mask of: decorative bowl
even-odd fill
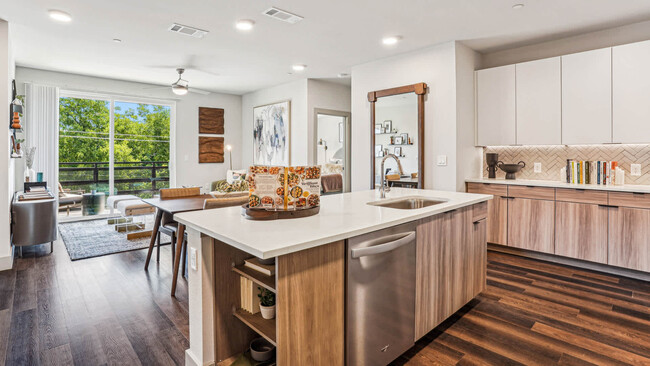
[[[275,352],[275,347],[269,342],[265,339],[260,337],[255,339],[251,342],[250,347],[251,357],[256,361],[261,362],[270,360],[274,356]]]
[[[526,166],[526,164],[522,161],[518,162],[520,163],[514,164],[509,164],[499,163],[498,166],[500,169],[506,173],[506,179],[516,179],[515,174],[516,173]]]

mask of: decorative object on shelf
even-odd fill
[[[382,124],[375,124],[375,134],[379,134],[383,133],[383,129]]]
[[[23,155],[22,147],[21,144],[26,140],[22,139],[17,139],[14,133],[11,137],[12,145],[11,158],[21,158]]]
[[[260,312],[260,298],[256,296],[255,291],[258,287],[253,281],[243,276],[240,276],[240,307],[245,311],[251,314],[256,314]]]
[[[254,361],[263,362],[269,361],[275,354],[275,346],[274,346],[264,338],[260,337],[253,340],[250,345],[250,349],[251,357]]]
[[[275,268],[274,264],[275,262],[275,258],[270,258],[270,262],[266,262],[269,260],[263,260],[256,257],[244,260],[244,266],[254,270],[267,276],[275,276]]]
[[[224,163],[224,137],[215,137],[199,136],[199,163]]]
[[[498,162],[498,167],[506,173],[506,179],[512,179],[512,180],[516,179],[515,174],[516,173],[526,166],[526,164],[522,161],[518,162],[520,163],[514,164],[505,164],[502,162]]]
[[[17,96],[16,85],[15,80],[12,80],[12,101],[10,105],[10,128],[15,129],[22,129],[20,122],[20,117],[23,113],[23,105],[21,101]]]
[[[260,310],[261,314],[264,319],[275,319],[275,294],[269,290],[265,288],[259,287],[260,292],[258,295],[260,302]]]
[[[394,155],[399,156],[397,157],[402,157],[402,147],[395,147],[394,150]]]
[[[394,144],[396,145],[400,145],[404,144],[403,138],[400,136],[396,136],[394,139]]]
[[[26,148],[25,157],[25,163],[27,167],[25,171],[25,182],[34,182],[36,178],[36,174],[34,170],[32,168],[33,166],[36,147],[28,147],[30,148]]]
[[[253,113],[254,117],[253,136],[253,144],[254,150],[253,154],[254,164],[265,165],[290,165],[290,100],[277,103],[255,107]]]
[[[383,157],[384,155],[383,147],[380,143],[380,145],[375,145],[375,157]]]
[[[391,133],[392,131],[392,120],[386,120],[383,122],[383,126],[384,128],[386,133]]]
[[[199,107],[199,134],[224,134],[224,109],[220,108]]]
[[[37,172],[36,175],[36,182],[42,182],[43,180],[43,172]]]
[[[496,153],[487,153],[486,156],[486,162],[488,166],[487,170],[488,172],[488,178],[496,178],[497,165],[500,163],[503,163],[498,160],[498,154]]]
[[[401,133],[400,136],[402,139],[404,144],[409,144],[410,142],[409,138],[408,133]]]

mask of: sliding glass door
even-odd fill
[[[61,213],[65,215],[84,216],[104,213],[102,205],[108,195],[133,195],[143,198],[152,197],[158,190],[169,186],[170,174],[170,134],[173,105],[147,102],[142,100],[127,100],[119,97],[61,93],[59,120],[59,170],[60,194],[71,199],[60,200],[62,208]]]

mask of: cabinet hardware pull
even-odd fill
[[[473,222],[474,225],[479,224],[481,222],[486,220],[486,218],[482,218]]]
[[[354,259],[360,258],[366,256],[374,255],[388,252],[394,250],[410,243],[413,243],[416,237],[416,231],[411,231],[406,233],[391,235],[381,238],[389,241],[381,244],[368,247],[360,248],[356,248],[351,250],[351,257]]]
[[[610,208],[619,208],[619,206],[611,205],[598,204],[599,207]]]
[[[642,196],[646,194],[643,192],[633,192],[633,195],[637,195]]]
[[[580,191],[581,192],[585,191],[585,189],[575,189],[576,191]]]
[[[506,196],[502,196],[502,198],[509,199],[515,199],[515,197]]]

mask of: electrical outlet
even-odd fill
[[[447,164],[447,156],[445,155],[438,155],[437,158],[437,165],[440,166],[446,166]]]
[[[631,164],[631,176],[641,176],[641,164]]]
[[[534,173],[541,173],[542,171],[542,164],[538,162],[537,162],[535,163],[534,164]]]
[[[192,270],[197,270],[197,255],[196,248],[190,248],[190,266]]]

